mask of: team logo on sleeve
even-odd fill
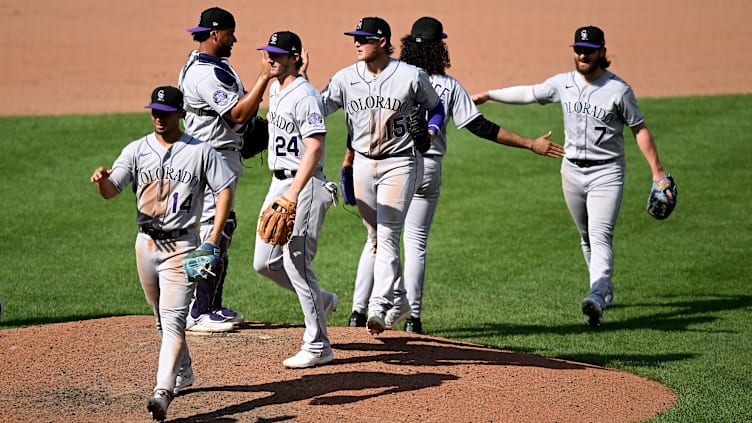
[[[225,92],[220,90],[216,90],[213,95],[213,99],[214,103],[220,106],[224,106],[228,104],[229,100],[228,99],[228,94]]]
[[[308,117],[308,123],[313,126],[321,126],[324,121],[323,116],[317,113],[311,113]]]

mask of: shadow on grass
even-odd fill
[[[630,331],[644,329],[667,331],[699,331],[690,327],[694,325],[716,322],[720,317],[715,314],[720,312],[746,309],[752,307],[752,296],[741,295],[739,296],[723,296],[705,300],[689,301],[665,301],[666,297],[658,297],[654,303],[636,303],[620,304],[606,310],[604,314],[604,325],[597,328],[591,328],[585,324],[585,315],[578,321],[560,325],[540,324],[513,324],[490,322],[477,327],[466,327],[442,330],[440,335],[455,339],[462,339],[470,337],[492,337],[497,336],[549,334],[562,335],[602,332]],[[664,308],[668,311],[620,319],[620,310],[641,307],[648,309]]]

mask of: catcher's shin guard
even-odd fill
[[[228,250],[234,233],[237,227],[237,219],[234,211],[231,211],[222,232],[222,237],[220,241],[220,247],[222,251],[217,267],[217,274],[215,290],[211,298],[210,310],[219,310],[222,308],[223,288],[229,265],[229,261]]]
[[[218,279],[216,276],[208,279],[197,281],[193,300],[191,305],[190,314],[192,318],[196,319],[203,314],[209,313],[212,299],[216,290]]]

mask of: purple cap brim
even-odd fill
[[[377,36],[379,35],[363,31],[353,31],[349,32],[345,32],[344,34],[350,36]]]
[[[595,48],[597,49],[603,47],[603,46],[596,44],[585,42],[579,42],[571,45],[570,46],[570,47],[579,46],[584,47]]]
[[[186,30],[188,32],[192,33],[209,31],[212,29],[210,28],[209,28],[197,26],[198,27],[193,27]]]
[[[178,110],[178,109],[173,107],[162,104],[156,103],[152,103],[143,107],[145,108],[156,109],[158,110],[170,112],[174,112]]]
[[[263,47],[257,48],[257,50],[262,50],[274,53],[280,53],[282,54],[289,53],[289,51],[276,47],[272,46],[265,46]]]

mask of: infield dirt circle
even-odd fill
[[[176,84],[177,73],[194,44],[184,29],[196,25],[200,11],[216,4],[235,13],[238,40],[231,61],[247,84],[256,79],[259,58],[256,48],[265,44],[272,31],[291,30],[299,34],[311,55],[311,82],[321,88],[335,71],[355,61],[351,41],[343,36],[362,16],[381,16],[391,24],[395,46],[417,18],[428,14],[443,21],[453,65],[449,73],[458,78],[471,93],[497,87],[538,82],[573,65],[569,45],[576,27],[593,24],[604,28],[613,71],[630,83],[638,97],[740,93],[752,88],[751,55],[745,54],[752,30],[745,20],[752,10],[748,0],[728,0],[721,5],[698,0],[675,2],[636,0],[628,3],[573,0],[569,2],[485,0],[462,2],[443,0],[405,2],[390,0],[361,4],[345,0],[266,3],[249,1],[196,1],[0,0],[0,22],[6,34],[4,76],[0,81],[0,115],[141,112],[151,90],[157,85]],[[441,338],[390,331],[374,339],[361,328],[329,327],[336,360],[330,366],[296,371],[283,368],[280,361],[300,348],[302,327],[251,322],[231,334],[189,337],[197,378],[194,387],[175,399],[168,413],[169,421],[256,422],[635,422],[649,419],[674,405],[675,393],[662,385],[631,374],[590,365],[489,348]],[[153,385],[159,344],[152,316],[126,316],[0,331],[0,422],[145,422],[151,420],[144,405]],[[343,322],[350,310],[339,310],[335,318]]]

